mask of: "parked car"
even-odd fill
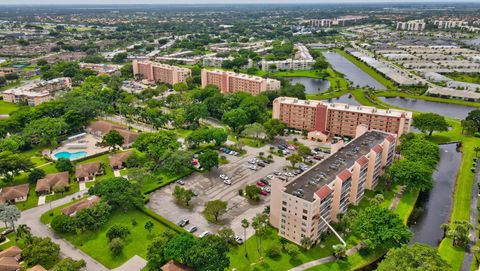
[[[241,237],[237,236],[235,236],[235,240],[237,243],[238,244],[243,244],[243,239]]]
[[[222,174],[219,176],[222,180],[226,180],[230,178],[224,174]]]
[[[230,185],[232,184],[231,180],[227,179],[226,178],[223,182],[225,183],[223,184]]]
[[[268,186],[270,185],[269,181],[265,179],[260,179],[261,182]]]
[[[188,230],[188,232],[192,233],[198,230],[199,229],[195,226],[192,226],[186,230]]]
[[[278,176],[282,175],[282,172],[281,172],[277,170],[276,169],[273,173]]]
[[[265,164],[263,162],[259,162],[257,165],[261,167],[265,167]]]
[[[205,231],[203,232],[198,236],[201,238],[202,238],[211,234],[209,231]]]
[[[189,220],[187,219],[182,219],[176,224],[181,227],[185,227],[189,222]]]
[[[261,181],[257,181],[256,184],[261,187],[264,187],[266,184]]]
[[[275,175],[269,174],[271,175],[267,175],[266,178],[270,180],[272,180],[274,176]]]
[[[180,179],[175,182],[180,185],[185,185],[185,181],[182,179]]]
[[[269,186],[265,186],[261,188],[261,190],[266,192],[269,193],[271,192],[271,188]]]
[[[259,193],[260,194],[264,196],[270,195],[269,194],[269,193],[263,190],[260,190]]]
[[[257,169],[258,168],[254,165],[250,165],[249,168],[249,169],[254,170],[256,171]]]

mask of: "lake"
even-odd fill
[[[356,106],[361,104],[357,101],[355,99],[351,94],[346,94],[344,95],[339,97],[328,99],[323,100],[326,101],[334,103],[343,103]]]
[[[430,191],[421,194],[416,205],[424,208],[423,212],[414,222],[410,227],[414,235],[410,243],[418,242],[428,244],[436,248],[443,237],[443,231],[440,226],[448,221],[450,216],[452,205],[452,196],[454,191],[456,179],[462,157],[461,153],[456,150],[456,142],[452,144],[440,145],[440,160],[437,166],[436,170],[433,174],[434,185]]]
[[[439,102],[408,98],[398,97],[379,97],[380,100],[386,103],[396,106],[421,112],[431,112],[443,115],[450,117],[459,119],[463,119],[467,116],[469,112],[478,108],[472,106],[468,106],[455,104],[451,104]]]
[[[368,74],[362,70],[353,63],[338,53],[334,52],[324,52],[323,54],[325,58],[332,66],[335,70],[345,75],[346,78],[353,82],[353,84],[363,87],[369,86],[375,89],[386,89],[386,87],[381,84]]]
[[[285,77],[293,84],[300,83],[304,85],[305,87],[305,92],[308,94],[317,94],[326,91],[330,86],[330,81],[317,78],[301,77]]]

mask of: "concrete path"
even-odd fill
[[[38,204],[37,204],[38,206],[43,205],[45,204],[46,200],[46,195],[43,195],[39,196],[38,200]]]
[[[111,270],[114,271],[139,271],[143,269],[147,264],[147,261],[139,256],[137,255],[135,255],[126,262],[121,266]]]
[[[471,198],[470,215],[470,222],[473,227],[470,231],[469,236],[470,241],[469,241],[463,261],[461,271],[469,271],[472,264],[472,260],[475,258],[472,252],[472,248],[476,245],[476,228],[478,216],[477,201],[478,203],[478,184],[480,181],[480,164],[478,164],[476,170],[473,187],[472,188]]]
[[[121,175],[120,170],[114,170],[113,173],[115,177],[121,177]]]
[[[52,232],[49,227],[40,222],[41,215],[49,210],[68,203],[74,198],[84,194],[84,192],[78,192],[60,199],[22,212],[21,217],[17,222],[17,225],[22,224],[28,225],[31,229],[31,233],[36,236],[49,237],[60,246],[61,255],[67,257],[71,257],[76,260],[81,259],[85,260],[86,264],[86,270],[91,271],[107,271],[108,269],[86,254]]]
[[[85,181],[81,181],[80,183],[79,181],[79,191],[83,191],[87,189],[86,187],[86,183]]]

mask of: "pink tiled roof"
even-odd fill
[[[380,145],[377,145],[373,147],[372,150],[376,152],[377,153],[381,153],[383,149]]]
[[[342,181],[343,182],[345,181],[352,176],[352,174],[348,169],[344,169],[338,176]]]
[[[324,199],[334,191],[327,185],[323,185],[320,189],[315,192],[316,195],[322,200]]]
[[[361,156],[356,162],[361,166],[363,166],[368,163],[369,159],[364,156]]]

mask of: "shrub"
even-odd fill
[[[61,215],[55,216],[52,220],[50,224],[51,228],[56,232],[63,233],[70,233],[75,231],[76,229],[76,225],[75,221],[72,217],[62,214]]]
[[[273,246],[269,248],[266,251],[266,256],[270,258],[276,258],[280,256],[281,254],[281,252],[279,248],[275,246]]]
[[[135,219],[131,219],[131,222],[132,226],[136,226],[138,223]]]
[[[118,238],[113,238],[115,239],[112,239],[109,245],[110,250],[113,255],[118,255],[122,253],[124,245],[124,241],[122,239]]]
[[[130,232],[126,226],[122,225],[114,225],[107,231],[106,235],[109,240],[110,241],[111,241],[116,238],[125,239],[125,238]]]

